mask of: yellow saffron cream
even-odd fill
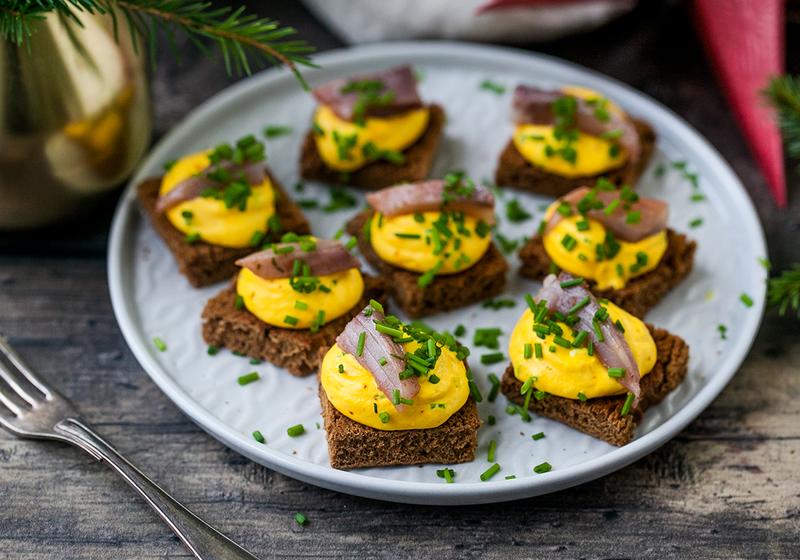
[[[329,400],[337,410],[358,423],[381,430],[429,429],[439,426],[445,422],[465,404],[469,396],[468,382],[464,365],[449,348],[442,348],[441,353],[428,377],[419,378],[420,391],[413,398],[413,404],[405,406],[403,412],[398,412],[392,403],[379,388],[372,373],[360,365],[354,356],[343,351],[339,346],[334,344],[324,357],[320,370],[320,380]],[[407,352],[413,352],[417,347],[417,342],[409,342],[403,346]],[[438,379],[437,383],[432,383],[430,379]]]
[[[248,246],[256,232],[266,233],[268,219],[275,213],[275,193],[269,177],[265,176],[264,181],[259,185],[251,185],[252,193],[247,199],[246,207],[244,212],[237,207],[227,208],[222,200],[200,197],[182,202],[167,210],[166,217],[176,229],[188,235],[199,234],[200,239],[210,244],[226,247],[239,248]],[[209,150],[184,157],[176,162],[163,176],[159,194],[165,194],[182,182],[206,169],[210,164],[208,156]]]
[[[371,218],[370,229],[370,242],[376,254],[384,261],[413,272],[425,272],[436,268],[436,275],[459,273],[477,263],[486,252],[491,242],[491,232],[486,224],[481,225],[475,217],[465,214],[461,223],[454,222],[451,213],[447,227],[454,235],[450,238],[440,232],[432,225],[443,217],[441,212],[434,211],[412,214],[405,214],[389,217],[377,213]]]
[[[626,163],[627,157],[625,150],[616,145],[615,141],[577,132],[575,141],[567,142],[562,138],[556,138],[556,127],[550,125],[524,124],[517,125],[513,135],[514,145],[521,155],[530,163],[550,173],[568,178],[593,176],[620,167]],[[574,87],[566,87],[561,89],[565,94],[592,101],[601,105],[603,110],[609,113],[624,114],[620,108],[604,98],[597,92],[586,88]],[[574,162],[570,156],[565,157],[558,152],[567,146],[574,151]]]
[[[323,289],[318,288],[309,293],[298,292],[292,286],[290,278],[282,278],[268,279],[260,277],[248,269],[241,269],[236,282],[236,292],[242,299],[247,310],[264,322],[278,327],[292,329],[307,329],[314,324],[320,326],[345,314],[357,304],[363,295],[364,283],[361,273],[357,268],[317,277]]]
[[[509,344],[509,353],[516,378],[523,382],[534,377],[533,387],[537,390],[565,398],[579,399],[579,393],[587,398],[593,398],[617,395],[627,391],[618,381],[608,375],[608,370],[598,358],[596,353],[590,357],[586,345],[580,348],[565,348],[553,342],[555,334],[550,333],[542,340],[532,329],[534,323],[532,311],[527,308],[512,332]],[[656,364],[657,349],[649,330],[643,322],[612,303],[606,303],[610,322],[620,321],[624,328],[624,337],[629,345],[642,376],[648,374]],[[568,340],[572,341],[571,328],[559,322]],[[525,344],[530,344],[532,348],[529,359],[525,357]],[[538,351],[534,345],[540,345]]]
[[[401,152],[418,140],[427,128],[430,115],[429,108],[414,109],[400,114],[382,118],[370,117],[365,119],[363,125],[342,119],[328,106],[322,105],[317,109],[314,119],[315,129],[314,136],[318,152],[328,167],[343,172],[349,172],[357,170],[373,160],[382,158],[379,154],[386,152]]]
[[[578,223],[585,221],[581,215],[576,214],[563,218],[548,232],[544,234],[542,239],[545,250],[552,261],[561,269],[574,275],[593,280],[597,283],[598,289],[621,289],[632,278],[653,270],[658,264],[666,251],[668,243],[666,230],[660,232],[636,242],[627,242],[616,239],[617,252],[612,258],[605,257],[599,261],[596,246],[604,244],[606,237],[606,228],[597,221],[587,218],[588,229],[580,230]],[[557,200],[548,209],[545,215],[545,221],[549,221],[559,204]]]

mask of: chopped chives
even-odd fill
[[[244,309],[244,300],[242,296],[237,294],[234,305],[235,309],[240,310]]]
[[[495,463],[480,475],[480,481],[486,481],[490,479],[499,472],[501,468],[499,464]]]
[[[378,416],[381,422],[385,424],[389,422],[390,418],[390,416],[387,412],[383,411],[378,414]]]
[[[689,222],[689,227],[693,228],[697,228],[703,224],[703,219],[698,217],[694,219]]]
[[[436,471],[437,476],[444,479],[448,483],[453,483],[454,481],[455,471],[452,469],[447,468],[441,469]]]
[[[581,285],[584,281],[585,280],[581,277],[576,277],[576,278],[569,280],[564,281],[559,284],[563,288],[568,288],[577,286]]]
[[[614,324],[617,329],[618,330],[623,333],[625,332],[624,326],[623,325],[619,319],[617,320],[616,320]]]
[[[748,308],[752,307],[754,303],[752,299],[748,294],[744,293],[742,293],[739,298],[742,303]]]
[[[344,365],[340,363],[339,365],[338,363],[338,372],[340,373],[344,373],[345,371]]]
[[[552,466],[547,462],[543,462],[533,468],[533,471],[538,474],[542,474],[548,472],[552,469]]]
[[[499,378],[493,373],[488,374],[488,378],[492,386],[488,395],[487,400],[490,402],[494,402],[498,394],[501,384]]]
[[[294,302],[294,308],[300,310],[307,310],[308,308],[308,304],[304,302],[298,300]]]
[[[262,363],[262,359],[252,358],[248,362],[252,365],[257,365]]]
[[[577,396],[579,401],[584,402],[585,402],[588,400],[585,394],[581,392],[578,392]]]
[[[579,331],[575,337],[572,344],[573,347],[578,348],[582,347],[588,336],[588,333],[585,331]]]
[[[287,434],[291,437],[296,437],[301,435],[305,433],[304,425],[300,424],[292,426],[287,429]]]
[[[253,233],[250,240],[248,244],[252,247],[259,247],[262,243],[266,234],[262,231],[258,230]]]
[[[404,336],[404,334],[402,330],[380,323],[376,323],[375,327],[377,331],[386,334],[395,338],[400,338]]]
[[[635,397],[634,394],[629,392],[626,397],[626,399],[621,409],[620,414],[623,417],[627,416],[631,408]]]
[[[567,315],[570,315],[575,313],[584,307],[588,304],[590,300],[589,296],[586,296],[574,305],[568,310]]]
[[[345,246],[348,251],[353,249],[356,245],[358,240],[354,237],[352,237],[346,242]]]
[[[607,373],[608,371],[608,376],[614,378],[620,378],[624,377],[625,373],[625,368],[613,367],[612,368],[608,368]]]
[[[363,354],[366,337],[366,332],[362,331],[359,335],[358,342],[357,340],[356,356],[362,356]]]
[[[161,352],[167,351],[167,347],[166,343],[159,337],[157,336],[153,338],[153,343],[156,348]]]
[[[215,346],[208,346],[207,350],[207,354],[211,356],[212,356],[216,355],[219,351],[219,348]]]
[[[553,342],[556,344],[565,348],[570,348],[572,347],[572,343],[564,338],[560,336],[557,335],[553,337]]]
[[[606,216],[610,216],[616,209],[619,205],[621,200],[617,199],[613,199],[603,210],[603,212]]]
[[[496,440],[491,440],[489,443],[487,457],[487,461],[490,462],[494,462],[495,460],[496,450],[497,444]]]
[[[533,348],[531,344],[529,343],[525,343],[524,345],[524,349],[523,356],[524,354],[524,359],[528,359],[532,358],[533,354]]]
[[[200,235],[198,232],[194,232],[185,236],[185,242],[190,245],[192,245],[196,243],[200,240]]]
[[[531,389],[532,385],[534,381],[534,377],[529,377],[523,384],[520,389],[520,394],[527,394]]]
[[[589,356],[593,356],[594,354],[594,347],[593,342],[591,339],[588,341],[587,348],[587,353]]]
[[[308,523],[306,516],[299,512],[294,515],[294,519],[298,525],[304,525]]]
[[[494,352],[496,353],[483,354],[480,359],[481,363],[485,365],[489,365],[494,364],[500,362],[504,360],[504,354],[501,352]]]
[[[456,327],[453,334],[458,337],[462,336],[466,333],[466,329],[464,325],[460,324],[456,326]]]
[[[550,353],[555,353],[556,351],[557,350],[555,345],[550,345],[548,349]]]
[[[496,424],[496,417],[492,415],[489,415],[487,419],[487,424],[490,426],[492,426]]]
[[[509,480],[516,479],[516,475],[512,475],[514,474],[506,476],[505,475],[505,480]]]
[[[384,313],[384,309],[381,303],[374,299],[370,299],[369,302],[369,306],[376,311],[380,313]]]
[[[534,346],[534,352],[537,359],[542,359],[543,357],[542,345],[539,343],[535,343]]]
[[[259,380],[261,376],[256,371],[240,376],[237,381],[240,386],[243,386]]]
[[[392,403],[395,405],[399,405],[401,397],[400,398],[400,393],[399,389],[394,389],[392,393]]]
[[[378,363],[382,366],[385,366],[388,362],[387,358],[382,356],[378,359]]]
[[[532,436],[531,436],[534,441],[536,441],[545,437],[545,436],[544,432],[539,432],[535,434],[532,434]]]
[[[432,375],[429,375],[428,380],[431,384],[437,384],[440,382],[440,378],[434,374],[430,374]]]
[[[299,320],[298,318],[290,315],[286,315],[283,320],[283,322],[292,326],[296,326],[298,324]]]
[[[266,441],[263,435],[259,430],[256,430],[252,432],[252,436],[254,440],[262,444],[264,444]]]
[[[565,234],[561,242],[562,246],[569,251],[572,251],[577,245],[577,240],[569,234]]]
[[[641,220],[641,212],[639,211],[632,211],[627,214],[626,219],[626,223],[629,224],[638,224]]]
[[[397,238],[406,239],[420,239],[422,235],[412,233],[396,232],[395,235]]]

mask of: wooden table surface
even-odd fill
[[[346,496],[304,484],[275,473],[232,452],[197,428],[156,388],[128,350],[113,316],[106,281],[106,237],[113,199],[82,225],[50,231],[0,234],[0,329],[37,370],[54,382],[119,449],[202,516],[263,557],[509,558],[531,556],[577,558],[799,557],[800,518],[800,320],[769,313],[742,369],[715,402],[680,435],[651,455],[610,476],[555,494],[498,505],[452,508],[405,506]],[[75,449],[60,445],[17,440],[0,431],[0,558],[186,558],[189,554],[143,502],[103,466]],[[701,131],[723,154],[747,186],[766,228],[772,262],[779,269],[800,258],[800,179],[791,171],[792,209],[778,212],[725,104],[691,26],[687,7],[679,2],[644,2],[634,13],[596,33],[529,48],[575,61],[624,81],[663,102]],[[153,74],[157,135],[161,135],[196,105],[228,84],[219,62],[191,56],[179,69],[165,53]],[[267,14],[294,26],[322,51],[342,44],[293,1],[270,2]],[[789,68],[800,71],[798,24],[789,25]],[[311,523],[301,529],[292,518],[296,511],[305,512]]]

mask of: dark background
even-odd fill
[[[681,434],[658,451],[615,474],[566,491],[512,503],[478,507],[436,508],[387,504],[329,492],[280,476],[224,448],[188,421],[145,375],[129,352],[115,322],[108,297],[105,268],[107,232],[117,194],[101,205],[89,220],[44,231],[0,234],[0,329],[37,370],[70,395],[89,420],[135,462],[203,516],[262,556],[390,557],[429,558],[558,556],[565,557],[795,557],[800,521],[800,486],[797,469],[800,446],[800,321],[769,313],[745,365],[723,394]],[[711,141],[743,180],[765,226],[773,266],[779,270],[800,259],[800,179],[790,168],[790,209],[778,211],[731,115],[692,26],[689,6],[683,2],[643,0],[634,12],[598,31],[545,44],[522,46],[585,65],[627,83],[672,108]],[[59,445],[18,441],[0,432],[0,558],[122,558],[189,557],[187,552],[144,504],[102,466],[76,451]],[[220,61],[188,53],[180,67],[163,48],[153,75],[156,140],[197,105],[230,83]],[[249,2],[250,9],[293,26],[321,51],[342,46],[342,41],[315,21],[298,2]],[[800,72],[800,25],[795,4],[787,32],[788,69]],[[294,512],[303,511],[311,521],[304,529],[294,525]]]

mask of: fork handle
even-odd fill
[[[241,547],[204,521],[166,492],[126,459],[111,445],[80,419],[69,418],[58,423],[55,429],[72,443],[105,462],[142,496],[199,560],[258,560],[258,558]]]

